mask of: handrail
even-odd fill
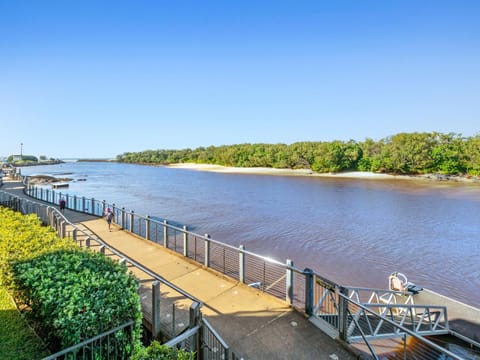
[[[166,279],[132,259],[122,252],[118,250],[106,243],[101,239],[95,235],[94,240],[103,246],[114,254],[124,259],[148,275],[161,282],[192,301],[197,302],[203,307],[203,302],[197,298],[178,287]],[[74,224],[67,219],[58,209],[52,206],[48,205],[44,205],[46,209],[55,213],[57,217],[59,217],[69,225],[89,238],[92,238],[92,236],[88,234],[83,230],[79,228]],[[28,200],[30,199],[21,198],[4,190],[0,190],[0,192],[7,194],[10,196],[32,203],[36,203],[36,201]]]
[[[403,326],[393,321],[386,317],[381,316],[373,311],[372,311],[366,306],[362,304],[353,301],[344,294],[339,293],[339,296],[344,299],[347,303],[352,302],[358,307],[369,314],[379,318],[383,321],[407,334],[412,337],[413,337],[420,342],[425,344],[429,347],[434,349],[439,352],[447,355],[452,358],[456,360],[464,360],[459,356],[423,337],[418,335],[414,332]]]
[[[116,332],[136,323],[132,320],[124,324],[116,327],[96,336],[72,346],[71,346],[56,353],[46,357],[41,360],[52,360],[56,359],[60,356],[64,355],[70,352],[92,343]]]
[[[166,346],[172,347],[180,343],[197,334],[200,330],[200,325],[197,325],[190,329],[189,329],[183,333],[165,343]]]

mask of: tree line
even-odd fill
[[[298,142],[291,144],[243,144],[201,147],[195,149],[167,150],[149,150],[138,152],[127,152],[117,156],[117,161],[127,163],[158,164],[166,164],[187,162],[239,167],[266,167],[288,169],[308,169],[321,173],[348,171],[364,171],[397,174],[415,174],[438,173],[448,175],[480,175],[480,134],[470,137],[464,137],[460,134],[454,133],[445,134],[437,132],[417,132],[413,133],[400,133],[375,141],[369,138],[362,142],[351,140],[347,141],[313,142]]]

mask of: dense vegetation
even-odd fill
[[[136,320],[136,326],[132,340],[127,333],[117,332],[106,347],[93,347],[90,354],[82,354],[96,359],[119,357],[134,352],[131,359],[171,359],[186,360],[193,359],[193,354],[165,346],[155,342],[146,348],[139,343],[141,318],[140,301],[137,293],[138,282],[122,265],[98,253],[83,250],[70,240],[58,238],[53,230],[41,225],[40,220],[34,215],[23,215],[0,206],[0,358],[16,359],[39,358],[49,355],[44,344],[24,321],[9,297],[7,289],[15,293],[15,300],[28,310],[24,314],[42,335],[43,339],[53,351],[76,344],[124,323],[131,319]],[[116,352],[110,355],[108,350]],[[130,346],[134,343],[135,349]]]
[[[41,226],[39,219],[34,215],[23,216],[19,213],[0,207],[0,283],[13,291],[16,300],[27,306],[29,319],[38,325],[38,329],[50,346],[64,348],[78,343],[124,323],[131,319],[137,322],[133,343],[139,344],[141,315],[139,297],[137,293],[138,283],[132,274],[127,274],[127,268],[100,254],[80,249],[71,240],[58,238],[51,229]],[[109,348],[132,353],[131,340],[124,334],[117,333],[110,341]]]
[[[436,173],[455,175],[480,175],[480,134],[473,137],[464,137],[460,134],[451,133],[447,134],[433,132],[431,133],[401,133],[376,141],[367,138],[364,142],[348,141],[316,142],[301,142],[290,144],[247,144],[201,147],[196,149],[168,150],[152,150],[125,153],[117,156],[117,161],[129,163],[162,164],[188,162],[240,167],[265,167],[295,169],[310,169],[317,172],[365,171],[398,174],[413,174]]]

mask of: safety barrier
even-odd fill
[[[190,332],[193,327],[200,326],[205,337],[202,340],[203,352],[207,351],[205,359],[216,359],[217,352],[227,352],[232,360],[237,358],[235,354],[212,327],[202,318],[200,310],[202,302],[132,259],[103,242],[100,238],[88,233],[77,225],[71,223],[59,210],[54,207],[13,195],[0,189],[0,205],[9,207],[24,214],[36,214],[44,224],[54,228],[59,237],[71,239],[82,247],[86,247],[99,252],[107,256],[114,256],[125,266],[133,266],[148,276],[152,279],[151,290],[145,289],[140,289],[140,295],[150,297],[152,309],[143,308],[144,325],[150,325],[150,330],[153,336],[169,340],[184,337],[186,332]],[[108,338],[112,333],[119,330],[113,330],[58,353],[47,359],[66,358],[75,358],[77,353],[84,353],[82,349],[88,349],[89,344],[101,344],[104,338]],[[169,297],[161,296],[160,286],[168,288],[164,292],[170,293]],[[213,349],[210,353],[205,349]],[[109,357],[113,359],[125,357]],[[189,347],[184,348],[189,351]]]
[[[58,204],[61,198],[65,200],[68,209],[96,216],[103,216],[108,208],[114,215],[113,221],[121,228],[165,247],[239,281],[281,299],[298,308],[304,308],[306,295],[304,271],[295,267],[291,259],[283,263],[276,260],[247,251],[243,246],[235,247],[213,239],[207,234],[202,235],[189,231],[187,227],[170,223],[166,220],[159,220],[137,214],[133,210],[129,211],[112,203],[97,200],[93,198],[86,198],[36,186],[29,185],[27,180],[26,194],[34,198],[53,204]]]
[[[358,342],[355,347],[364,353],[369,353],[373,359],[448,359],[461,360],[461,357],[419,335],[413,330],[409,329],[393,320],[386,317],[381,316],[369,307],[354,301],[344,294],[339,294],[343,308],[341,311],[345,311],[346,315],[345,319],[346,321],[345,326],[348,331],[350,340]]]
[[[132,333],[134,329],[134,321],[130,321],[126,323],[92,338],[70,347],[42,359],[43,360],[48,360],[67,359],[71,360],[80,359],[129,359],[133,352],[134,346]],[[118,342],[109,340],[112,338],[117,338],[120,336],[125,336],[130,340],[128,346],[124,346],[120,348],[117,346]]]

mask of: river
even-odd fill
[[[480,307],[480,184],[450,183],[421,180],[392,180],[355,179],[215,173],[175,168],[126,164],[69,162],[64,164],[21,168],[24,175],[44,174],[75,179],[63,192],[108,201],[140,214],[165,218],[188,226],[192,231],[202,234],[208,233],[212,238],[235,246],[242,245],[248,250],[280,260],[292,259],[298,268],[309,267],[325,277],[344,285],[386,288],[388,275],[395,270],[406,274],[410,281],[473,306]]]

